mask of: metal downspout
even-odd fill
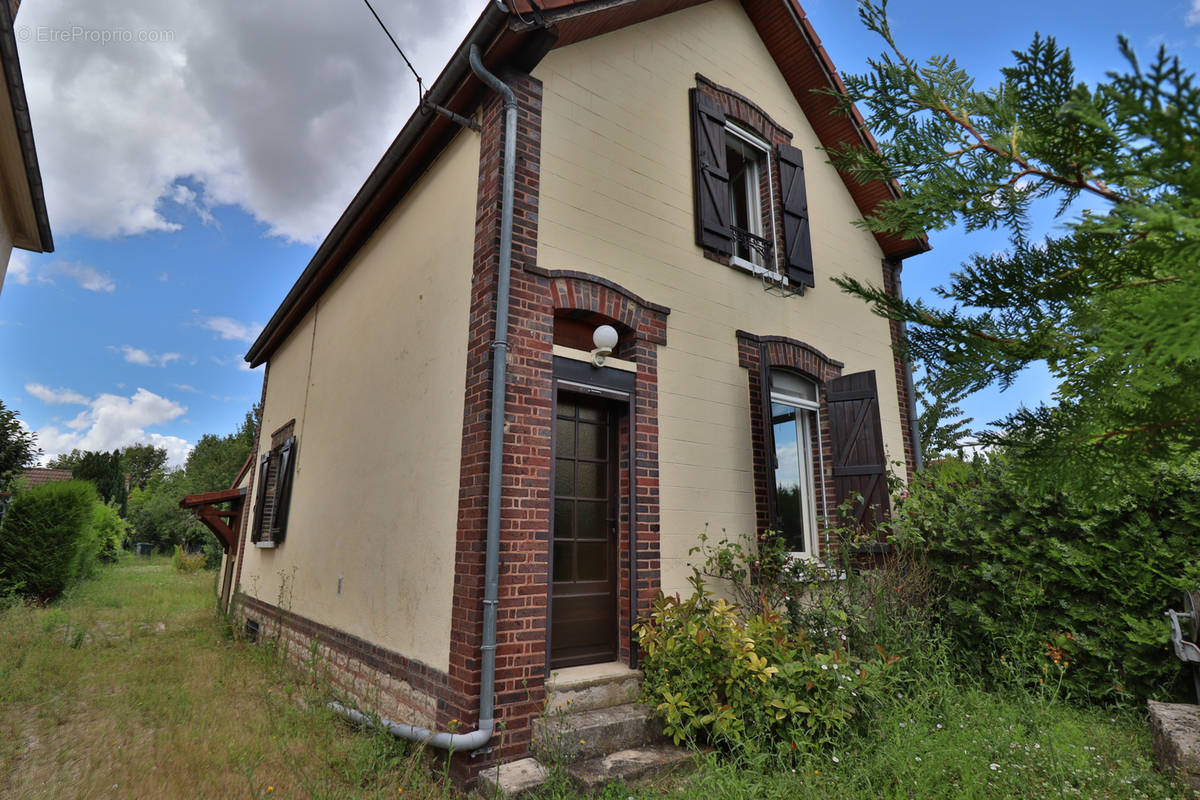
[[[909,416],[909,423],[914,453],[914,471],[919,473],[923,470],[924,462],[919,422],[919,414],[917,410],[914,384],[912,374],[912,366],[906,349],[903,356],[905,388],[908,402]],[[901,276],[902,261],[896,260],[892,264],[894,282],[897,298],[903,300]],[[901,339],[907,349],[907,323],[901,321]]]
[[[363,724],[377,724],[394,736],[453,751],[473,751],[486,745],[494,732],[495,659],[497,632],[500,508],[501,499],[506,386],[507,339],[512,241],[516,125],[517,121],[517,101],[511,89],[483,66],[478,45],[471,43],[469,56],[471,68],[478,77],[502,96],[505,112],[505,125],[501,235],[496,296],[496,317],[493,350],[493,367],[485,567],[485,593],[483,603],[483,640],[481,646],[481,676],[478,729],[465,733],[435,732],[428,729],[369,716],[335,702],[329,707],[342,716]]]

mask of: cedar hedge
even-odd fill
[[[22,595],[43,603],[53,599],[78,580],[92,573],[96,556],[101,548],[94,522],[94,508],[100,504],[95,487],[89,481],[74,480],[40,485],[17,495],[0,523],[0,595]]]

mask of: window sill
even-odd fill
[[[254,543],[254,547],[261,549],[275,549],[278,545],[272,541],[260,541]]]
[[[779,283],[784,286],[788,286],[789,282],[787,277],[773,270],[754,263],[736,256],[729,256],[729,266],[740,271],[753,275],[760,278],[764,277],[771,281]]]

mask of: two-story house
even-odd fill
[[[224,585],[251,629],[278,634],[300,655],[315,647],[346,697],[394,722],[394,732],[453,748],[464,772],[495,759],[502,735],[504,761],[526,754],[551,681],[582,665],[594,675],[638,665],[632,625],[659,592],[687,592],[689,550],[705,530],[749,537],[768,528],[781,530],[799,557],[820,557],[827,546],[821,520],[857,491],[861,519],[887,509],[887,461],[914,462],[904,364],[892,351],[901,331],[828,281],[841,273],[894,288],[901,259],[926,249],[924,243],[872,235],[853,223],[898,190],[887,182],[860,185],[827,164],[820,148],[847,141],[874,146],[859,117],[833,114],[839,78],[796,0],[512,0],[488,3],[467,37],[246,355],[251,365],[265,364],[262,425],[255,461],[242,477],[246,511],[233,526]]]

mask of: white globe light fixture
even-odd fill
[[[606,357],[610,355],[618,342],[619,336],[617,331],[613,326],[605,324],[597,327],[593,334],[593,342],[596,347],[591,353],[594,366],[600,367],[604,365]]]

